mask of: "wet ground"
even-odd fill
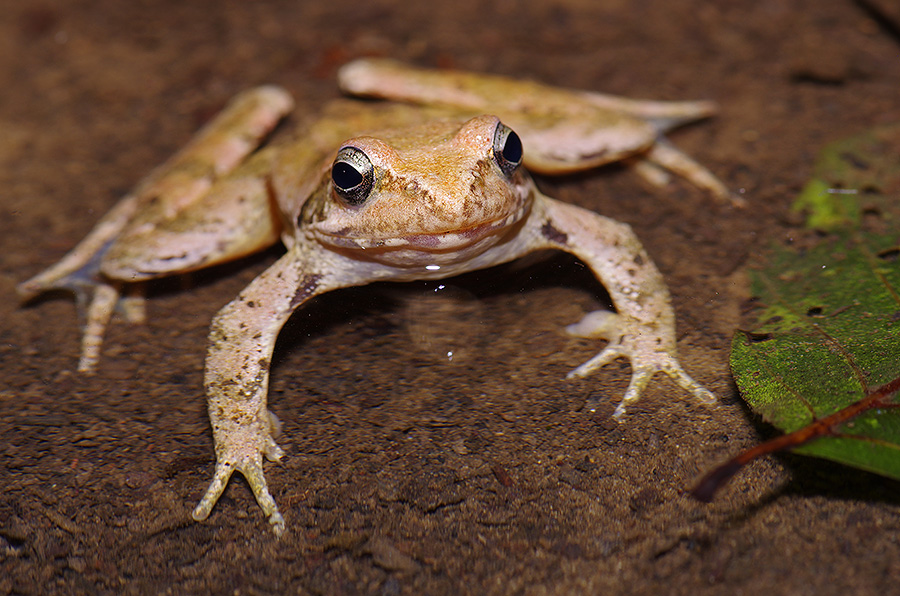
[[[787,456],[754,463],[709,506],[692,501],[685,491],[713,464],[772,433],[741,406],[729,374],[728,346],[746,305],[745,267],[759,248],[793,235],[789,206],[823,143],[900,117],[900,16],[889,2],[818,0],[489,2],[120,2],[110,1],[6,2],[0,8],[0,296],[0,446],[0,594],[295,593],[326,594],[887,594],[900,580],[900,484],[824,462]],[[21,308],[13,287],[61,257],[132,184],[186,141],[235,92],[258,83],[277,82],[293,92],[303,113],[336,96],[334,73],[339,64],[360,55],[385,55],[428,66],[450,66],[538,79],[548,83],[658,99],[716,99],[719,116],[671,135],[674,142],[747,197],[749,209],[724,208],[681,180],[656,190],[622,167],[538,183],[545,192],[631,224],[665,275],[675,299],[682,363],[722,398],[716,407],[694,404],[668,380],[659,377],[621,425],[609,418],[628,380],[628,364],[617,362],[584,381],[564,381],[565,373],[597,351],[596,343],[566,337],[560,329],[604,302],[602,290],[576,261],[565,256],[463,276],[438,293],[435,284],[382,285],[327,294],[292,319],[278,343],[269,404],[283,422],[284,461],[265,472],[290,528],[280,541],[271,534],[245,482],[234,479],[208,521],[196,524],[188,517],[213,471],[213,450],[201,386],[206,330],[212,315],[279,255],[277,251],[154,287],[146,326],[113,325],[97,376],[75,374],[79,334],[72,300],[55,296]]]

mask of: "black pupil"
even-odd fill
[[[504,146],[502,150],[502,154],[505,160],[511,163],[517,164],[522,159],[523,151],[521,140],[514,131],[510,131],[506,139]]]
[[[333,165],[332,172],[332,179],[336,187],[346,191],[354,188],[363,182],[363,175],[351,165],[345,162],[338,162]]]

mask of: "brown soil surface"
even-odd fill
[[[824,0],[484,2],[228,1],[6,0],[0,4],[0,295],[0,488],[0,594],[370,594],[889,594],[900,581],[899,483],[816,460],[779,456],[750,465],[710,506],[693,501],[685,492],[704,470],[773,432],[745,410],[729,375],[728,354],[731,332],[742,323],[747,259],[767,244],[793,234],[788,209],[823,143],[900,117],[898,23],[876,18],[875,3]],[[335,69],[351,57],[375,54],[429,66],[456,66],[637,97],[717,100],[719,116],[673,134],[671,140],[745,194],[750,209],[723,208],[681,180],[659,191],[620,166],[539,183],[547,193],[631,224],[664,273],[675,299],[683,364],[722,398],[716,407],[696,405],[666,379],[658,378],[621,425],[609,417],[628,380],[627,363],[610,366],[585,381],[564,381],[565,373],[597,351],[597,344],[563,335],[560,329],[603,301],[601,290],[574,260],[564,257],[455,278],[450,292],[434,293],[434,284],[382,285],[327,294],[292,319],[279,344],[269,402],[283,422],[284,463],[267,466],[267,477],[290,527],[283,539],[272,536],[243,479],[234,479],[208,521],[195,524],[188,515],[210,479],[214,454],[201,386],[206,330],[212,315],[278,255],[277,251],[154,288],[146,326],[113,325],[98,375],[75,374],[79,334],[72,300],[53,298],[22,307],[14,286],[59,259],[132,184],[186,141],[234,92],[268,81],[290,88],[304,114],[336,96]]]

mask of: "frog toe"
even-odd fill
[[[118,289],[110,285],[97,284],[89,295],[76,292],[76,296],[79,313],[79,318],[83,320],[82,329],[81,352],[77,371],[89,374],[95,372],[99,362],[104,335],[120,297]]]
[[[273,531],[278,537],[282,536],[285,530],[285,521],[277,506],[274,499],[269,491],[263,472],[261,460],[257,458],[255,461],[242,465],[240,470],[247,480],[253,492],[257,502],[266,516]],[[279,459],[283,452],[276,446]],[[266,457],[272,459],[267,451]]]
[[[583,378],[589,376],[591,373],[621,357],[629,357],[619,344],[610,344],[599,353],[592,358],[568,373],[566,379]]]
[[[711,404],[717,401],[716,395],[707,389],[687,374],[677,361],[673,358],[669,357],[661,368],[675,383],[693,395],[696,399],[702,403]]]
[[[192,516],[195,521],[202,521],[207,519],[216,503],[221,496],[234,472],[239,471],[247,481],[257,501],[277,537],[283,535],[285,528],[285,522],[268,488],[262,465],[262,456],[271,461],[278,461],[283,455],[283,451],[272,439],[268,439],[262,449],[248,454],[235,453],[232,457],[220,454],[211,483],[198,505],[193,509]]]
[[[627,405],[637,401],[658,369],[648,366],[633,366],[633,373],[628,387],[623,398],[616,408],[612,417],[621,423],[626,412]]]
[[[631,359],[631,351],[621,341],[622,317],[614,312],[606,310],[598,310],[586,314],[579,322],[567,326],[564,331],[571,336],[588,339],[602,339],[610,342],[601,352],[567,374],[568,379],[585,377],[602,367],[621,357]]]
[[[235,469],[234,465],[230,463],[217,463],[213,478],[206,492],[199,503],[192,512],[192,518],[196,521],[202,521],[208,518],[214,506],[223,492],[229,480]]]
[[[713,403],[716,399],[714,395],[688,375],[680,365],[675,354],[674,339],[665,331],[608,311],[596,311],[587,314],[581,321],[565,328],[570,335],[579,337],[608,340],[608,344],[601,352],[569,373],[566,378],[583,378],[620,357],[629,360],[632,370],[631,380],[622,400],[612,416],[621,421],[628,405],[638,400],[654,375],[659,372],[665,373],[678,385],[703,403]]]

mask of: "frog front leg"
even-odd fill
[[[205,386],[217,460],[213,480],[191,516],[198,521],[206,520],[235,470],[243,474],[275,533],[280,536],[284,530],[284,520],[267,486],[262,467],[262,457],[277,462],[284,453],[274,441],[277,419],[267,410],[267,393],[270,363],[275,342],[282,327],[294,310],[313,296],[347,285],[361,285],[368,282],[359,274],[345,273],[353,270],[343,257],[299,240],[274,264],[259,276],[236,298],[219,311],[211,325],[205,375]]]
[[[678,362],[675,335],[675,318],[668,290],[662,276],[629,226],[581,208],[539,195],[527,222],[524,237],[530,248],[556,248],[571,253],[588,265],[609,293],[617,312],[599,311],[587,314],[580,322],[566,328],[570,334],[581,337],[606,339],[608,343],[600,353],[571,372],[568,377],[583,377],[620,357],[628,358],[632,368],[632,378],[624,396],[613,415],[617,419],[622,419],[628,405],[638,399],[652,377],[662,371],[701,402],[708,403],[715,401],[715,396],[687,374]]]

